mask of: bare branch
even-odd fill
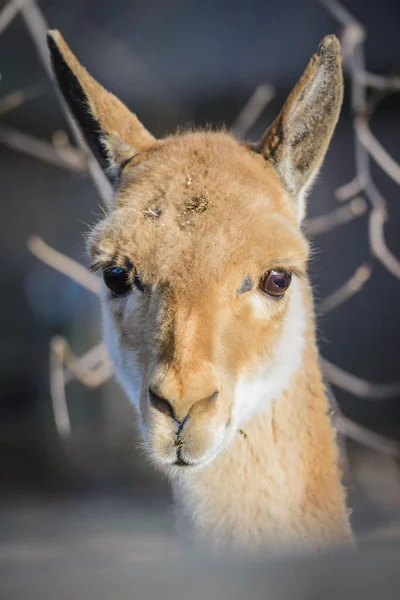
[[[0,14],[0,36],[11,23],[25,3],[30,0],[10,0],[3,8]]]
[[[64,373],[64,385],[69,382],[75,379],[84,385],[91,388],[96,388],[104,384],[112,376],[112,367],[103,344],[96,345],[80,358],[73,353],[67,341],[63,337],[58,337],[53,339],[54,344],[56,344],[63,363],[68,368]]]
[[[43,91],[43,86],[32,86],[23,90],[15,90],[4,97],[0,101],[0,116],[3,116],[8,113],[16,109],[28,101],[39,96]]]
[[[251,128],[256,122],[264,110],[275,94],[275,88],[270,84],[261,84],[256,89],[244,107],[235,120],[232,126],[232,132],[239,138],[243,140]]]
[[[69,277],[96,295],[100,295],[100,282],[97,276],[95,275],[79,263],[52,248],[48,245],[38,236],[31,236],[28,241],[28,247],[32,253],[45,263],[53,268]]]
[[[87,173],[86,157],[81,151],[71,147],[57,148],[48,142],[4,125],[0,125],[0,143],[12,149],[23,153],[58,167],[81,173]]]
[[[371,264],[366,263],[359,266],[351,278],[344,283],[341,287],[321,301],[317,306],[317,312],[320,314],[325,314],[337,308],[361,290],[372,274],[373,268]]]
[[[368,72],[357,73],[357,77],[361,84],[378,90],[387,91],[400,91],[400,76],[383,76],[375,74]]]
[[[354,124],[355,138],[356,167],[357,171],[355,179],[348,184],[336,190],[337,199],[345,200],[349,198],[363,190],[373,206],[369,219],[369,242],[372,253],[392,275],[400,279],[400,260],[393,255],[387,246],[384,235],[384,224],[388,217],[386,207],[386,201],[374,184],[371,177],[369,159],[369,154],[389,176],[400,186],[400,166],[385,149],[371,132],[367,116],[371,118],[374,106],[368,106],[366,91],[366,85],[371,84],[382,89],[385,82],[389,81],[399,83],[400,77],[384,78],[367,74],[364,63],[364,52],[363,45],[365,34],[361,35],[360,31],[354,37],[349,54],[349,58],[352,70],[352,107],[355,114]],[[335,0],[320,0],[330,13],[341,23],[348,29],[361,26],[343,6]]]
[[[351,420],[342,414],[340,414],[335,417],[335,425],[338,431],[347,437],[359,443],[364,446],[391,456],[396,458],[400,458],[400,444],[394,440],[391,440],[360,425]]]
[[[344,206],[342,206],[329,213],[306,220],[304,227],[305,232],[310,235],[316,235],[327,232],[341,225],[345,224],[366,213],[367,209],[367,203],[362,197],[356,197],[349,203]]]
[[[370,382],[347,372],[325,359],[321,357],[321,364],[324,376],[328,382],[358,397],[373,400],[381,400],[391,398],[400,394],[400,382],[378,384]]]
[[[91,375],[92,387],[97,387],[106,382],[112,375],[113,371],[112,364],[110,360],[104,343],[102,342],[93,347],[80,357],[76,358],[75,369],[71,371],[70,364],[65,371],[65,385],[77,377],[76,373],[83,374],[90,372],[96,376]],[[78,379],[86,384],[87,379],[84,375]],[[94,381],[96,385],[92,385]]]
[[[355,196],[364,190],[365,184],[359,177],[357,174],[350,182],[341,186],[335,190],[335,196],[337,200],[342,201],[346,201]]]
[[[394,276],[400,280],[400,262],[391,252],[387,246],[384,235],[384,224],[386,220],[386,214],[378,210],[373,210],[370,215],[369,224],[369,235],[373,253],[388,270]]]
[[[54,82],[53,74],[51,68],[49,55],[46,43],[46,38],[48,27],[43,15],[38,6],[36,0],[25,0],[21,12],[27,27],[30,33],[42,63],[51,80]],[[112,190],[110,185],[99,165],[89,151],[86,144],[82,138],[75,122],[70,114],[62,97],[58,90],[57,86],[55,86],[56,91],[68,122],[77,144],[85,153],[87,157],[87,166],[89,173],[96,188],[105,205],[108,206],[112,203]]]
[[[50,389],[55,423],[58,432],[62,437],[71,434],[71,427],[65,390],[66,384],[75,379],[90,388],[96,388],[104,384],[112,376],[112,367],[107,355],[103,344],[98,344],[80,358],[74,355],[64,337],[56,336],[51,340],[50,347]]]
[[[389,177],[391,177],[400,186],[400,166],[391,156],[380,143],[372,133],[368,125],[367,119],[362,116],[356,116],[354,120],[355,129],[360,141],[366,150],[374,159]]]
[[[64,367],[63,346],[61,338],[56,337],[51,340],[50,345],[50,389],[54,418],[57,430],[60,436],[68,436],[71,432],[71,428],[65,391]]]
[[[333,17],[345,27],[353,26],[355,25],[361,27],[361,24],[355,19],[351,13],[338,2],[335,0],[320,0],[320,2]]]

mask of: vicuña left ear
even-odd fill
[[[340,44],[336,37],[332,35],[324,38],[320,44],[317,52],[312,58],[301,78],[289,96],[281,112],[256,146],[255,150],[260,153],[270,162],[277,172],[286,190],[294,197],[299,221],[303,219],[305,211],[305,195],[321,165],[338,119],[343,97],[343,79],[341,65]]]
[[[60,89],[69,107],[91,150],[112,184],[116,182],[123,164],[138,152],[146,151],[156,143],[155,139],[140,122],[136,116],[119,100],[112,94],[104,89],[86,70],[79,62],[68,46],[59,32],[55,30],[48,32],[48,43],[54,72]]]

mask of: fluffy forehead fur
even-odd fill
[[[276,174],[263,158],[235,140],[228,133],[204,131],[177,135],[156,143],[151,150],[134,156],[124,169],[114,207],[106,218],[96,227],[89,240],[90,252],[95,265],[124,264],[126,260],[132,261],[144,284],[167,284],[182,289],[185,295],[200,291],[225,277],[228,265],[234,292],[246,275],[256,282],[268,268],[279,267],[302,271],[307,255],[307,244],[299,229],[293,204],[280,183]]]

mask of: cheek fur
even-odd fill
[[[130,401],[140,414],[140,399],[142,386],[143,374],[141,363],[139,359],[139,352],[133,348],[129,347],[121,347],[121,337],[116,326],[115,320],[116,318],[112,309],[104,298],[102,304],[103,326],[103,334],[107,349],[114,366],[115,376],[118,382],[124,390]]]
[[[288,387],[292,377],[296,372],[301,364],[306,324],[306,318],[301,289],[300,282],[294,278],[285,316],[279,332],[276,337],[276,342],[269,352],[265,347],[265,339],[271,340],[270,335],[264,339],[264,353],[260,352],[255,353],[252,363],[238,367],[238,376],[234,394],[232,417],[238,426],[246,422],[253,414],[261,412],[269,406],[273,399],[279,397]],[[254,343],[253,347],[258,344]]]

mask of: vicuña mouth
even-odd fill
[[[185,467],[192,466],[191,464],[185,461],[182,457],[181,453],[181,449],[182,448],[178,447],[177,455],[177,459],[176,460],[173,464],[175,466],[180,466]]]

